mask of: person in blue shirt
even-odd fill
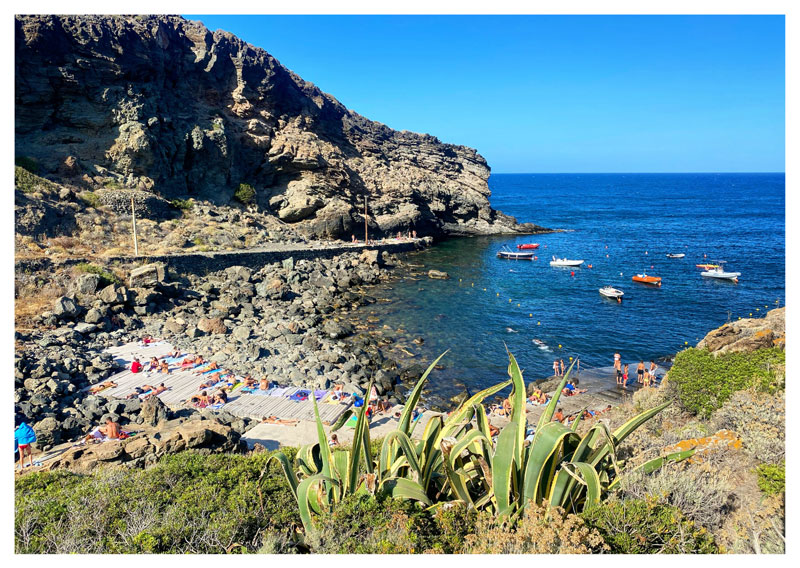
[[[19,450],[20,469],[33,465],[31,444],[37,441],[36,435],[33,429],[25,422],[18,418],[14,421],[16,422],[15,436],[15,449]],[[27,452],[29,460],[28,466],[24,466],[24,458]]]

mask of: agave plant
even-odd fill
[[[413,413],[429,374],[444,354],[431,363],[408,397],[397,428],[384,438],[378,455],[371,455],[370,431],[366,421],[366,404],[358,410],[352,448],[331,450],[313,397],[318,436],[317,443],[301,447],[295,459],[297,471],[281,451],[270,458],[280,463],[298,503],[301,519],[306,529],[310,528],[313,514],[321,514],[350,494],[388,494],[395,498],[412,499],[432,508],[459,501],[470,507],[493,510],[498,516],[518,515],[530,501],[578,509],[598,502],[619,483],[621,462],[617,458],[617,446],[633,431],[666,407],[668,403],[638,415],[613,432],[601,421],[581,437],[576,431],[579,419],[570,428],[552,419],[560,394],[571,374],[571,365],[539,420],[533,442],[526,448],[524,442],[527,427],[525,385],[515,358],[509,353],[509,380],[479,392],[464,402],[445,419],[437,415],[429,420],[419,441],[412,441],[415,424]],[[494,445],[483,400],[512,385],[510,423],[503,428]],[[639,467],[651,472],[668,460],[678,460],[691,456],[691,450],[650,461]],[[330,430],[338,430],[354,413],[348,409]]]

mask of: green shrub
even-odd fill
[[[259,482],[259,477],[269,456],[267,452],[249,456],[222,454],[204,455],[189,451],[166,457],[150,469],[101,470],[86,476],[63,472],[40,472],[27,475],[17,481],[15,491],[15,551],[19,553],[221,553],[228,551],[257,551],[261,546],[262,535],[271,530],[299,524],[293,496],[276,466],[271,467]]]
[[[184,211],[190,210],[193,206],[194,201],[190,198],[191,199],[175,199],[170,201],[170,205],[175,208]]]
[[[777,495],[785,492],[785,462],[779,465],[771,464],[761,464],[755,469],[758,476],[758,485],[762,492],[768,495]]]
[[[29,172],[33,174],[38,174],[40,167],[38,163],[35,159],[23,156],[15,157],[15,165],[25,169]]]
[[[626,554],[648,554],[717,553],[718,549],[711,535],[705,529],[696,527],[693,522],[687,520],[678,508],[661,504],[651,499],[644,500],[632,499],[607,501],[583,512],[581,516],[589,526],[597,529],[613,553]]]
[[[234,193],[234,198],[241,203],[247,205],[253,203],[256,195],[255,189],[249,184],[242,183],[237,188]]]
[[[113,178],[108,178],[103,181],[103,186],[110,189],[123,189],[124,187],[119,181]]]
[[[736,352],[713,356],[706,350],[691,348],[678,353],[672,368],[669,372],[668,381],[676,387],[680,404],[687,410],[707,418],[715,410],[719,409],[735,392],[752,387],[765,392],[773,392],[782,388],[782,374],[775,371],[785,366],[785,351],[774,348],[745,353]]]
[[[115,283],[118,284],[122,284],[122,281],[113,273],[97,265],[88,263],[81,263],[76,266],[77,270],[83,273],[88,273],[100,275],[100,281],[99,286],[104,287]]]
[[[95,208],[100,207],[101,204],[99,198],[95,192],[91,191],[84,191],[77,196],[89,207]]]
[[[25,193],[32,193],[36,191],[53,191],[57,189],[55,184],[32,173],[25,168],[19,166],[15,166],[15,188]]]

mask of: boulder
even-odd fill
[[[432,279],[447,279],[449,278],[449,274],[445,272],[431,269],[433,270],[428,270],[428,277]]]
[[[212,318],[201,318],[198,323],[197,328],[203,332],[213,334],[226,334],[228,330],[223,321],[222,318],[216,317]]]
[[[133,288],[140,287],[152,287],[165,281],[166,275],[166,264],[158,262],[145,265],[132,270],[129,277],[129,287]]]
[[[91,333],[97,330],[97,325],[90,323],[77,323],[73,329],[77,332],[81,334],[86,334]]]
[[[169,411],[166,405],[158,397],[154,396],[147,399],[142,403],[139,415],[145,425],[150,426],[155,426],[167,420],[169,416]]]
[[[98,274],[82,274],[77,280],[75,284],[75,293],[84,296],[95,294],[100,284],[100,277]]]
[[[136,459],[142,457],[148,453],[152,453],[154,449],[148,438],[144,436],[136,436],[124,445],[124,451],[130,459]]]
[[[326,334],[332,339],[338,339],[352,334],[354,330],[353,326],[345,322],[338,322],[332,319],[328,319],[323,325],[322,330]]]
[[[96,460],[106,462],[115,460],[121,457],[124,451],[122,440],[111,440],[95,445],[92,449]]]
[[[56,299],[53,306],[53,315],[60,319],[75,318],[80,312],[80,308],[73,298],[63,296]]]
[[[47,416],[42,420],[33,425],[34,432],[36,433],[37,438],[37,442],[39,446],[55,445],[61,442],[61,431],[59,422],[52,416]]]
[[[101,290],[98,294],[98,298],[106,304],[113,305],[121,304],[127,299],[123,289],[115,284],[111,284]]]
[[[228,279],[233,282],[249,282],[252,275],[252,270],[244,266],[233,266],[226,269],[225,272]]]
[[[364,249],[359,258],[360,262],[369,265],[373,266],[377,266],[381,264],[382,260],[379,254],[379,250],[368,250]]]

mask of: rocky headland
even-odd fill
[[[210,31],[200,23],[173,16],[16,16],[15,20],[15,148],[18,164],[63,187],[48,201],[31,203],[18,194],[18,217],[39,218],[57,209],[62,235],[75,226],[75,210],[58,205],[88,191],[86,202],[128,215],[132,197],[143,216],[158,219],[174,216],[174,200],[194,199],[220,205],[242,205],[264,213],[312,238],[343,238],[363,234],[364,199],[368,199],[368,226],[375,238],[415,230],[420,236],[531,233],[544,229],[494,211],[489,204],[489,165],[473,148],[443,143],[433,136],[395,130],[350,111],[330,95],[285,68],[267,52],[223,31]]]

